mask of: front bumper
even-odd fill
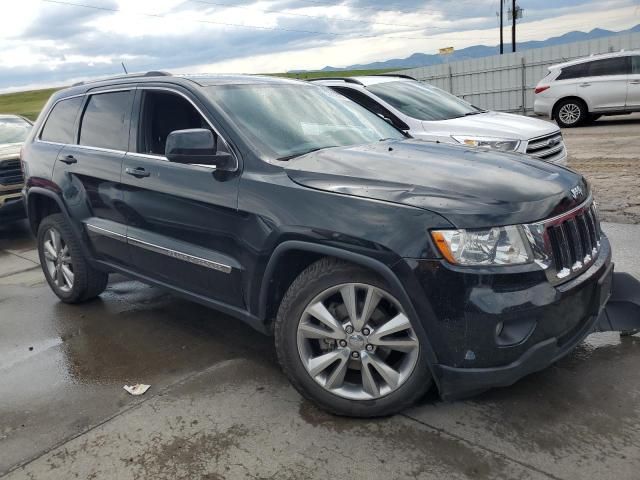
[[[439,261],[417,260],[405,262],[418,282],[407,282],[410,289],[419,285],[421,295],[426,297],[428,308],[415,300],[419,294],[417,289],[409,293],[423,322],[428,339],[437,359],[432,370],[441,395],[445,400],[476,394],[493,387],[510,385],[527,375],[545,368],[572,350],[593,330],[599,315],[610,294],[613,265],[608,240],[602,236],[600,256],[588,270],[578,277],[555,287],[548,283],[542,271],[523,268],[514,270],[507,274],[473,273],[469,270],[455,269]]]
[[[18,192],[7,194],[3,194],[0,190],[0,219],[3,221],[10,221],[25,218],[26,214],[22,193]]]

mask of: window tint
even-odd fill
[[[69,98],[71,99],[62,100],[55,104],[47,119],[40,136],[41,140],[46,141],[62,143],[74,143],[74,127],[77,114],[84,97]]]
[[[402,130],[409,130],[408,126],[380,104],[363,93],[348,87],[331,87],[338,92],[374,113],[386,119],[390,119],[394,126]]]
[[[589,76],[627,75],[630,71],[630,57],[625,56],[592,61],[588,63],[589,67]]]
[[[637,75],[640,74],[640,55],[637,55],[632,57],[632,64],[633,62],[632,69],[632,73]]]
[[[138,130],[137,153],[164,155],[166,140],[169,134],[176,130],[203,128],[211,130],[217,143],[216,135],[205,120],[189,101],[178,95],[164,92],[144,91],[142,105],[141,124]]]
[[[85,109],[80,130],[80,144],[82,145],[126,151],[128,146],[129,126],[129,115],[131,110],[132,92],[125,91],[91,95]]]
[[[588,76],[588,63],[582,63],[563,68],[560,74],[557,78],[557,80],[572,79]]]

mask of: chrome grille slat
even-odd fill
[[[527,146],[526,153],[537,158],[547,161],[551,160],[564,153],[565,147],[562,135],[559,131],[554,133],[532,139],[529,140]]]
[[[23,182],[23,176],[19,160],[6,160],[0,163],[0,185],[10,185],[19,184]]]
[[[590,196],[584,203],[565,213],[536,223],[525,226],[525,231],[531,243],[535,261],[544,271],[549,281],[555,285],[571,279],[579,275],[591,266],[599,255],[601,234],[596,208]]]

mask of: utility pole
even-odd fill
[[[500,54],[502,55],[504,52],[504,47],[503,30],[503,26],[504,4],[504,0],[499,0],[500,4],[500,11],[499,15],[500,19],[499,21],[500,25],[499,27],[500,31]]]
[[[516,52],[516,23],[518,15],[517,16],[516,0],[512,0],[512,10],[511,8],[512,14],[512,52]]]

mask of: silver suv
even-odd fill
[[[574,127],[596,119],[603,115],[623,114],[640,111],[640,50],[596,55],[551,66],[548,75],[539,82],[535,90],[534,110],[536,114],[551,117],[562,127]]]
[[[501,151],[524,153],[554,164],[566,165],[567,153],[559,128],[553,123],[519,115],[483,110],[443,90],[407,76],[389,74],[383,75],[317,79],[313,82],[327,86],[387,120],[399,129],[408,132],[412,137],[423,140],[464,145]]]

